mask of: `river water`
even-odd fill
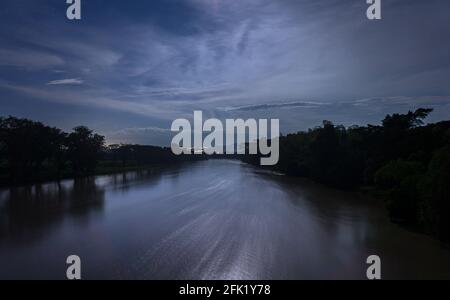
[[[366,279],[366,258],[372,254],[381,257],[381,276],[386,279],[450,279],[450,252],[430,237],[410,232],[389,222],[382,204],[378,201],[354,193],[337,191],[303,180],[269,173],[237,161],[221,160],[210,160],[159,169],[43,184],[0,191],[0,279],[66,279],[66,257],[77,254],[81,259],[82,279]]]

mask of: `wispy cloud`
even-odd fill
[[[47,85],[80,85],[84,83],[84,81],[78,78],[73,78],[69,79],[53,80],[48,82]]]
[[[316,108],[327,104],[328,103],[314,102],[309,102],[300,101],[296,102],[277,103],[265,104],[255,105],[241,106],[237,106],[233,107],[231,106],[220,108],[218,109],[229,112],[234,111],[247,111],[264,110],[268,110],[276,108]]]
[[[0,66],[4,66],[21,68],[28,69],[42,69],[64,65],[64,60],[60,57],[56,55],[46,52],[37,50],[25,49],[0,49]]]
[[[155,102],[145,103],[134,101],[128,101],[107,96],[105,91],[101,91],[102,95],[95,94],[93,91],[80,89],[75,92],[71,91],[56,89],[44,89],[40,87],[35,87],[16,85],[7,83],[0,81],[0,88],[6,89],[12,91],[47,102],[86,107],[94,109],[102,109],[103,113],[107,113],[106,110],[110,110],[138,115],[148,117],[167,120],[173,120],[174,116],[179,116],[183,113],[175,109],[170,110],[170,104],[161,103]]]
[[[154,126],[149,126],[151,127],[140,127],[126,128],[113,132],[115,134],[124,134],[137,133],[156,132],[163,133],[167,133],[171,132],[171,129],[158,127]]]

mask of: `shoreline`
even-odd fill
[[[140,166],[111,167],[98,167],[93,173],[83,175],[75,176],[72,174],[63,175],[58,177],[52,177],[52,176],[36,180],[25,181],[16,183],[0,183],[0,190],[3,190],[11,188],[15,188],[33,185],[44,184],[52,182],[56,182],[66,180],[74,180],[92,177],[97,176],[112,175],[122,173],[154,169],[166,166],[173,166],[171,165],[186,163],[186,161],[176,161],[169,163],[158,163]]]

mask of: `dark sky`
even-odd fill
[[[107,136],[108,142],[133,142],[149,144],[169,144],[171,134],[168,129],[175,118],[191,118],[194,110],[203,110],[208,117],[280,118],[283,134],[319,125],[325,118],[344,125],[376,123],[388,113],[401,112],[420,107],[432,107],[436,109],[429,121],[448,119],[450,112],[450,0],[382,0],[382,21],[369,21],[366,17],[366,0],[131,0],[82,0],[82,21],[66,20],[66,0],[2,0],[0,6],[0,114],[31,118],[68,130],[77,125],[87,125]]]

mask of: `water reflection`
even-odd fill
[[[80,178],[71,180],[11,188],[0,190],[0,239],[11,239],[19,242],[24,236],[28,244],[31,238],[39,236],[39,232],[45,232],[48,227],[56,226],[66,218],[71,217],[76,218],[78,222],[88,222],[90,218],[98,218],[103,209],[105,198],[105,187],[113,191],[125,193],[134,187],[144,185],[149,188],[158,184],[162,174],[175,178],[180,174],[176,171],[183,165],[179,164],[162,169],[155,168],[104,176]]]
[[[339,192],[307,181],[275,175],[238,162],[221,160],[199,162],[162,168],[10,189],[0,193],[0,278],[48,278],[65,279],[65,258],[74,253],[82,257],[84,279],[318,279],[365,278],[365,260],[372,253],[382,256],[384,278],[450,278],[450,252],[442,248],[430,238],[406,231],[390,223],[380,202],[352,193]]]
[[[27,244],[32,239],[38,237],[40,232],[44,232],[49,227],[55,226],[64,220],[67,216],[76,217],[79,221],[88,222],[90,217],[96,217],[102,210],[105,199],[105,194],[104,189],[96,184],[95,178],[85,178],[68,181],[13,188],[1,193],[2,204],[0,210],[0,218],[2,221],[0,225],[0,238],[5,239],[11,239],[19,241],[24,237]]]

